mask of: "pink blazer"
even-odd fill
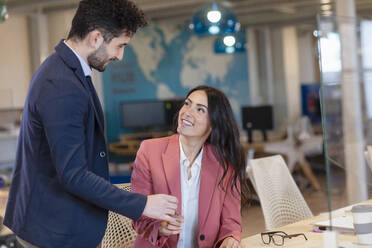
[[[228,179],[232,177],[234,169],[230,168],[224,180],[223,185],[228,188],[225,192],[218,184],[223,172],[223,170],[213,154],[211,145],[205,144],[202,161],[199,198],[198,221],[198,243],[200,248],[205,247],[217,247],[217,244],[225,238],[231,236],[240,241],[241,237],[241,217],[240,209],[241,207],[240,196],[234,189],[234,194],[231,193],[230,184],[227,186]],[[179,134],[177,134],[167,137],[143,141],[137,153],[131,180],[132,191],[147,195],[152,194],[169,194],[178,197],[178,212],[182,213],[181,208],[182,204],[181,199],[180,166]],[[132,223],[138,235],[133,247],[143,248],[150,247],[177,247],[179,235],[172,235],[168,237],[162,236],[158,240],[158,231],[161,221],[142,216],[139,220]]]

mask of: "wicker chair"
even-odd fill
[[[131,219],[116,213],[110,211],[109,214],[108,222],[106,231],[101,244],[101,248],[128,248],[132,247],[137,235],[135,231],[132,227],[132,223]],[[130,182],[126,184],[117,184],[116,186],[122,189],[127,191],[131,191],[131,187]]]
[[[292,177],[284,160],[280,155],[250,160],[255,188],[259,197],[264,216],[266,229],[270,230],[305,219],[313,217],[313,216],[307,204]]]

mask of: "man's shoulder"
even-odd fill
[[[48,57],[38,69],[33,76],[30,85],[29,94],[33,97],[32,99],[40,101],[48,101],[53,98],[57,96],[70,95],[87,95],[79,79],[73,70],[65,64],[58,54],[54,53]]]
[[[56,76],[61,75],[66,76],[66,73],[73,73],[73,72],[63,61],[59,55],[55,52],[49,56],[41,65],[35,74],[51,75],[55,75]]]

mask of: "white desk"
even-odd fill
[[[275,247],[302,248],[306,248],[323,247],[323,233],[317,233],[312,231],[313,227],[313,223],[320,221],[327,220],[329,215],[327,214],[322,214],[312,218],[304,220],[288,225],[282,227],[272,231],[278,231],[278,230],[286,232],[287,234],[304,233],[308,239],[308,242],[302,237],[297,237],[290,239],[286,239],[283,246],[277,246],[273,244],[267,245],[263,244],[260,233],[246,238],[242,239],[242,246],[247,248],[270,247]],[[338,238],[340,242],[357,242],[357,238],[355,235],[347,234],[339,234]],[[346,212],[341,210],[342,211],[338,210],[334,211],[332,216],[335,217],[345,214]],[[367,204],[372,205],[372,199],[360,204]],[[368,248],[372,247],[372,246],[362,246]],[[346,213],[347,215],[352,213]]]

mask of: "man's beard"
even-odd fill
[[[98,48],[98,49],[89,55],[88,56],[87,60],[90,67],[102,72],[106,69],[106,67],[105,65],[108,60],[109,62],[107,54],[106,49],[103,44]]]

